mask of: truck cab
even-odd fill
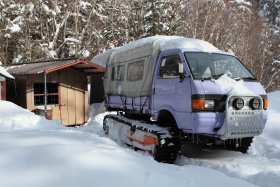
[[[173,49],[161,52],[157,60],[157,64],[154,72],[152,90],[153,90],[152,99],[152,119],[159,122],[161,124],[176,127],[186,133],[204,135],[217,137],[225,139],[231,139],[248,137],[252,137],[261,134],[267,119],[267,99],[265,90],[250,71],[234,56],[230,54],[222,52],[216,53],[208,53],[193,49]]]

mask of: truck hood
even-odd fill
[[[198,89],[197,91],[199,92],[204,92],[204,94],[213,94],[228,95],[228,92],[223,89],[218,83],[210,80],[207,80],[207,81],[196,81],[196,85],[197,84],[200,82],[201,86],[202,89]],[[260,83],[259,82],[255,82],[249,81],[251,82],[245,82],[244,80],[243,86],[249,90],[250,91],[257,95],[266,95],[266,93],[264,89]],[[198,85],[196,86],[200,86]],[[241,89],[243,88],[239,88]],[[243,90],[239,90],[241,91]],[[200,94],[202,93],[198,93]]]

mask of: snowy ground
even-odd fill
[[[18,107],[12,103],[0,101],[0,184],[4,187],[30,187],[57,186],[61,187],[82,186],[142,186],[229,186],[253,186],[278,187],[280,183],[280,106],[280,91],[269,94],[270,106],[268,123],[262,135],[255,138],[249,154],[245,155],[235,152],[211,150],[200,150],[188,147],[184,149],[184,156],[179,157],[174,165],[159,163],[153,160],[151,156],[142,152],[136,152],[109,139],[103,134],[102,125],[103,115],[98,116],[90,121],[87,127],[73,128],[67,128],[60,126],[58,121],[48,121],[25,110]]]

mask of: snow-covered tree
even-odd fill
[[[280,46],[280,25],[279,0],[170,0],[68,0],[0,0],[0,60],[4,66],[12,63],[31,62],[40,59],[78,57],[89,58],[108,49],[118,46],[143,37],[155,35],[177,35],[196,38],[208,41],[223,50],[233,52],[253,71],[268,90],[280,89],[279,76]]]

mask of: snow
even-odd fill
[[[18,54],[18,55],[15,59],[14,57],[13,63],[20,63],[22,61],[23,57],[22,55]]]
[[[11,30],[11,33],[15,33],[21,31],[21,29],[18,24],[12,24],[12,26],[8,28]]]
[[[90,56],[90,52],[89,51],[85,49],[85,51],[84,49],[81,53],[84,58],[88,58]]]
[[[43,3],[42,6],[44,10],[47,14],[52,14],[50,15],[56,16],[56,12],[50,9],[47,5]]]
[[[49,121],[42,117],[34,114],[27,110],[19,107],[16,105],[10,102],[6,101],[0,101],[0,130],[9,130],[28,129],[40,128],[41,129],[48,128],[52,126],[52,128],[59,128],[60,123],[57,121]]]
[[[220,86],[221,90],[225,92],[228,95],[256,95],[251,91],[245,86],[244,87],[244,82],[243,80],[239,80],[237,81],[231,78],[226,74],[223,74],[219,79],[215,80],[212,80],[215,82]]]
[[[132,49],[130,48],[135,48],[151,44],[155,44],[157,40],[160,44],[160,50],[162,51],[177,48],[196,49],[203,52],[211,53],[216,52],[220,52],[220,50],[215,47],[211,44],[205,41],[197,39],[192,38],[188,38],[177,36],[171,36],[157,35],[155,36],[143,38],[129,43],[128,44],[121,47],[116,51],[119,52],[126,51]]]
[[[251,3],[245,0],[234,0],[236,3],[241,4],[247,5],[249,6],[253,5]]]
[[[29,13],[31,14],[30,17],[34,16],[33,15],[34,10],[35,8],[34,4],[30,2],[28,5],[29,9]]]
[[[106,67],[106,64],[109,59],[111,54],[116,50],[119,48],[113,48],[115,49],[110,49],[103,53],[97,55],[93,57],[91,61],[94,63],[99,65],[103,67]]]
[[[268,97],[269,103],[269,116],[267,124],[265,129],[264,130],[262,135],[256,138],[255,138],[253,146],[251,148],[253,154],[255,155],[259,155],[264,156],[264,157],[273,159],[274,158],[280,159],[280,140],[279,136],[280,130],[279,132],[280,125],[279,127],[280,121],[279,123],[280,116],[279,118],[280,104],[279,106],[280,100],[280,91],[276,91],[269,94],[269,99]]]
[[[82,9],[84,10],[91,7],[92,5],[88,2],[84,1],[80,1],[81,10]]]
[[[80,40],[73,38],[65,38],[65,42],[69,42],[78,43],[80,44],[82,42]]]
[[[11,79],[15,79],[12,75],[7,72],[3,67],[0,67],[0,75],[2,75],[6,77]]]
[[[185,148],[175,164],[158,163],[148,154],[140,151],[136,151],[119,143],[110,140],[104,133],[102,127],[103,118],[106,113],[100,114],[90,119],[86,126],[77,128],[67,128],[60,125],[58,121],[49,121],[7,101],[0,101],[0,170],[1,186],[18,187],[28,187],[63,186],[68,187],[81,186],[85,187],[90,186],[143,186],[224,186],[233,187],[240,186],[248,187],[253,186],[278,187],[280,183],[280,128],[279,124],[280,114],[280,90],[267,95],[270,102],[269,111],[269,120],[263,133],[255,138],[249,153],[245,155],[237,152],[213,150],[202,150],[195,148]]]
[[[50,50],[48,55],[50,55],[48,56],[52,59],[57,59],[58,57],[57,58],[57,54],[56,50]]]
[[[221,52],[220,50],[215,47],[211,44],[205,41],[197,39],[191,38],[190,38],[178,37],[180,38],[168,39],[163,41],[160,48],[161,50],[162,51],[170,49],[178,48],[195,49],[199,51],[208,53]]]
[[[139,48],[151,45],[155,46],[157,42],[160,43],[160,50],[163,51],[176,48],[182,48],[201,51],[202,52],[212,53],[216,52],[220,53],[222,52],[211,44],[205,41],[197,39],[181,37],[177,36],[173,36],[155,35],[157,36],[148,37],[133,41],[123,46],[114,48],[107,51],[101,54],[99,54],[93,57],[92,62],[100,65],[104,67],[106,67],[106,63],[110,56],[110,58],[114,58],[114,56],[116,56],[135,48]]]

